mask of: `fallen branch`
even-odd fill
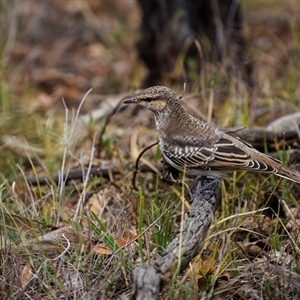
[[[221,198],[221,181],[213,178],[206,177],[202,177],[193,184],[197,187],[192,196],[192,204],[189,210],[184,217],[182,229],[171,242],[166,249],[156,260],[151,266],[140,266],[134,270],[134,275],[133,290],[131,299],[138,299],[151,300],[159,298],[159,293],[163,285],[169,282],[172,276],[178,271],[180,272],[186,269],[193,258],[200,253],[203,246],[206,235],[214,219],[214,215]],[[128,299],[125,295],[120,299]]]
[[[299,146],[300,142],[299,140],[299,136],[297,131],[275,132],[271,130],[261,127],[255,128],[247,128],[240,130],[235,129],[237,128],[231,128],[223,129],[226,133],[245,141],[250,144],[259,151],[264,152],[266,148],[270,151],[276,151],[279,149],[286,149],[289,147],[295,148]]]
[[[31,176],[26,177],[27,182],[32,185],[38,185],[36,184],[43,185],[51,183],[49,182],[58,184],[59,180],[62,178],[67,182],[71,180],[78,180],[83,179],[84,174],[81,168],[79,169],[72,170],[62,175],[55,175],[51,178],[46,176],[37,177]],[[109,178],[110,174],[113,175],[117,175],[122,174],[121,168],[114,165],[107,167],[92,167],[89,173],[90,175],[94,175],[101,176],[105,178]],[[148,165],[142,164],[140,168],[139,167],[139,172],[145,173],[148,172],[155,172]],[[159,164],[152,164],[156,169],[160,171],[162,170],[162,166]],[[131,164],[128,164],[122,167],[126,169],[132,168]]]

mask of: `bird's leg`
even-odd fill
[[[193,202],[193,199],[199,196],[199,194],[204,193],[210,193],[211,191],[211,187],[217,183],[221,180],[222,180],[222,177],[209,176],[205,176],[201,175],[196,177],[191,188],[192,197],[191,198],[191,202]]]
[[[179,175],[179,174],[178,170],[174,168],[170,165],[167,163],[165,159],[164,158],[162,162],[163,164],[163,169],[161,175],[161,180],[171,185],[175,184],[181,186],[183,186],[184,185],[189,194],[189,195],[191,199],[191,191],[189,187],[184,181],[178,180],[177,179]]]
[[[163,164],[163,169],[161,173],[161,179],[162,181],[167,183],[171,185],[175,183],[176,184],[178,184],[179,181],[177,179],[179,175],[177,170],[167,163],[165,159],[163,158],[162,162]]]

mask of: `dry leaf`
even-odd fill
[[[20,278],[20,282],[21,286],[22,287],[28,283],[31,279],[33,275],[32,273],[32,269],[29,263],[27,263],[24,267],[21,272]]]
[[[99,244],[94,246],[91,251],[94,253],[105,255],[110,255],[114,254],[112,252],[105,243],[101,243]],[[132,235],[129,237],[125,237],[117,239],[116,240],[117,244],[121,247],[125,247],[131,245],[132,243],[136,238],[136,236]]]

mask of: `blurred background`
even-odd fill
[[[185,93],[200,94],[193,107],[205,113],[213,101],[212,118],[218,126],[251,126],[264,125],[278,117],[297,110],[299,106],[300,80],[299,42],[300,38],[299,23],[300,6],[297,1],[181,1],[146,1],[142,0],[112,1],[71,1],[4,1],[0,2],[0,48],[1,54],[0,77],[0,102],[2,147],[3,163],[14,150],[10,146],[11,137],[21,137],[37,146],[49,146],[49,160],[53,160],[52,148],[57,144],[56,140],[65,112],[63,98],[67,107],[76,109],[88,90],[93,89],[84,103],[81,113],[88,113],[99,107],[104,100],[115,95],[122,95],[153,84],[166,85],[183,94],[184,83],[186,87]]]
[[[242,77],[251,89],[259,87],[259,93],[267,93],[276,79],[285,88],[287,74],[293,70],[297,73],[299,34],[299,4],[294,1],[275,2],[271,1],[203,1],[184,1],[169,1],[167,7],[161,7],[157,1],[130,0],[126,1],[57,1],[46,0],[42,1],[1,1],[1,102],[2,106],[14,103],[35,110],[46,110],[58,104],[63,96],[67,104],[76,106],[88,89],[93,87],[93,95],[100,94],[127,92],[152,83],[182,87],[183,82],[189,82],[189,91],[200,91],[199,69],[195,61],[200,60],[216,64],[215,68],[211,65],[203,88],[213,87],[217,90],[221,85],[229,84],[228,76],[220,75],[224,69],[235,72],[233,65],[242,70]],[[226,59],[230,59],[229,67],[223,65]],[[194,38],[200,41],[195,47]],[[285,90],[292,95],[295,90]],[[217,64],[218,59],[222,61],[222,66]]]

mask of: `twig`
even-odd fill
[[[109,167],[91,167],[89,174],[92,175],[96,175],[101,176],[107,178],[109,178],[109,174],[117,175],[122,174],[120,168],[114,165],[113,165]],[[37,177],[31,176],[25,177],[24,175],[25,181],[26,179],[27,184],[30,184],[34,186],[38,184],[40,185],[44,185],[49,184],[50,180],[47,176]],[[82,180],[83,176],[83,172],[82,169],[74,169],[76,170],[71,170],[67,172],[68,173],[62,175],[66,183],[67,182],[71,180]],[[151,168],[144,164],[140,167],[139,171],[145,173],[150,172],[154,172]],[[51,178],[51,182],[58,184],[60,176],[56,175],[55,175]],[[159,164],[154,164],[155,168],[162,172],[162,166]],[[126,168],[131,168],[132,166],[131,164],[127,164],[123,167]]]
[[[139,162],[144,153],[150,149],[154,146],[158,144],[158,142],[156,142],[146,147],[141,151],[136,160],[134,173],[133,174],[132,183],[133,187],[137,192],[138,190],[138,189],[136,185],[136,177],[139,170]]]

